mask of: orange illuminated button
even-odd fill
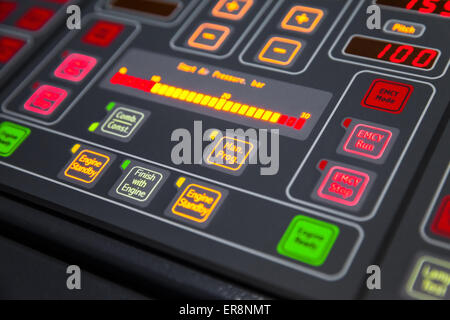
[[[226,19],[233,20],[239,20],[243,18],[248,11],[253,5],[253,0],[219,0],[215,6],[212,11],[213,16]]]
[[[84,149],[74,158],[66,168],[64,172],[65,179],[74,180],[80,182],[84,184],[91,184],[95,182],[107,166],[111,159],[109,155],[99,153],[88,149]]]
[[[208,221],[217,208],[222,198],[222,192],[199,184],[192,183],[186,186],[173,205],[171,209],[171,213],[177,216],[187,220],[202,224]]]
[[[239,139],[231,137],[222,137],[217,143],[214,148],[209,155],[207,159],[208,164],[217,166],[228,170],[235,171],[239,171],[242,167],[247,159],[254,148],[253,144],[249,142]]]
[[[188,45],[193,48],[210,51],[215,51],[220,48],[220,47],[230,34],[230,28],[221,25],[209,23],[202,23],[196,30],[188,40]]]
[[[299,41],[286,38],[276,37],[272,37],[264,46],[258,56],[258,59],[263,62],[284,66],[287,66],[292,63],[300,51],[303,44]]]
[[[315,30],[315,29],[323,17],[325,13],[320,9],[302,6],[294,6],[288,13],[283,20],[280,26],[284,29],[289,30],[306,33],[309,33]]]

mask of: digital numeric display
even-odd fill
[[[450,17],[450,0],[377,0],[375,4],[389,6],[418,12],[424,14],[430,14],[439,15],[443,17]]]
[[[430,48],[421,47],[409,44],[400,43],[379,39],[360,36],[354,36],[347,45],[344,51],[347,54],[380,61],[407,66],[419,69],[428,70],[432,69],[439,57],[440,53],[438,50]]]

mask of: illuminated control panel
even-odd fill
[[[51,34],[66,16],[66,9],[71,5],[78,5],[84,0],[37,0],[33,1],[11,0],[0,0],[0,85],[5,82],[10,75],[29,57],[32,52],[30,49],[37,50],[39,46],[44,40],[48,39]]]
[[[0,73],[9,79],[0,93],[0,184],[57,208],[74,218],[132,239],[146,248],[230,278],[278,297],[299,298],[359,298],[369,296],[360,280],[366,277],[368,265],[384,263],[382,251],[398,242],[390,242],[396,231],[416,189],[444,125],[450,94],[448,89],[450,48],[441,38],[450,32],[446,1],[325,0],[309,1],[222,0],[206,1],[99,0],[86,2],[41,0],[33,6],[24,1],[0,1],[0,25],[0,47]],[[415,197],[429,207],[422,214],[421,238],[429,247],[408,257],[413,269],[392,292],[410,297],[429,297],[431,292],[420,292],[424,267],[448,273],[449,223],[448,171],[432,200],[426,190]],[[68,31],[58,19],[64,6],[83,2],[82,29]],[[367,5],[379,4],[383,17],[378,29],[367,28]],[[56,35],[49,45],[36,49],[33,42],[51,31]],[[12,70],[28,53],[35,54],[16,74]],[[410,270],[403,262],[387,268]],[[450,155],[439,150],[442,159],[449,161]]]

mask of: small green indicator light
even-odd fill
[[[283,255],[314,266],[319,266],[323,264],[327,258],[339,234],[339,229],[337,226],[318,220],[303,216],[298,216],[293,219],[277,247],[278,252]]]
[[[109,111],[113,110],[116,104],[115,102],[111,102],[106,106],[106,110]]]
[[[9,157],[25,140],[29,135],[31,133],[31,129],[9,122],[4,122],[0,124],[0,156],[5,157]]]
[[[126,160],[122,163],[121,168],[124,170],[126,170],[129,165],[130,165],[131,161],[130,160]]]
[[[98,122],[93,122],[95,123],[92,123],[88,129],[90,132],[93,132],[98,128],[99,124]]]

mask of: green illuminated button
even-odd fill
[[[20,146],[30,133],[31,131],[30,129],[10,122],[2,122],[0,125],[0,156],[4,157],[8,157]]]
[[[339,229],[337,226],[314,219],[303,216],[297,216],[292,221],[282,238],[277,248],[279,253],[286,256],[314,266],[319,266],[324,263],[339,234]]]

